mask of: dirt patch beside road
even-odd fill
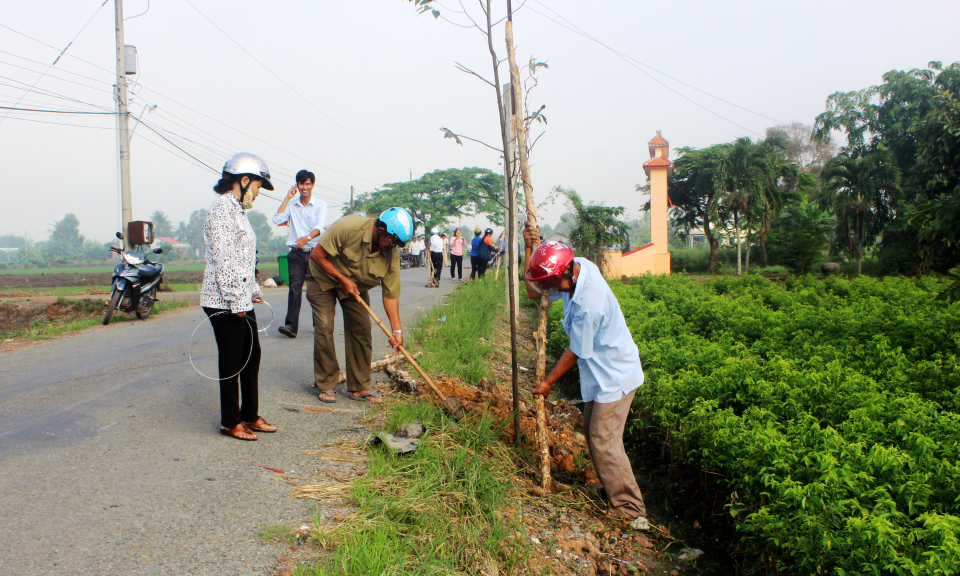
[[[64,323],[72,321],[101,317],[105,312],[106,302],[99,299],[67,300],[59,299],[53,302],[20,301],[0,303],[0,334],[7,334],[20,330],[28,329],[37,322],[44,323]]]

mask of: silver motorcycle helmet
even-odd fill
[[[237,176],[248,175],[259,177],[262,181],[261,188],[271,191],[275,188],[270,179],[270,172],[268,167],[264,160],[255,154],[247,153],[237,153],[227,160],[223,168],[222,172],[232,174]]]

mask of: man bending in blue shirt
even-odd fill
[[[541,294],[549,294],[551,301],[562,300],[564,308],[562,325],[571,342],[556,365],[542,381],[537,383],[531,393],[548,397],[554,383],[575,365],[579,367],[582,397],[584,401],[583,426],[590,454],[611,506],[608,514],[616,518],[639,519],[639,526],[646,526],[646,509],[623,444],[623,431],[635,391],[643,382],[644,377],[637,347],[629,331],[617,300],[597,266],[585,258],[575,257],[572,249],[559,242],[540,243],[540,230],[528,222],[524,228],[525,276],[528,297],[539,299]]]
[[[316,245],[325,225],[327,207],[324,201],[312,198],[312,193],[315,183],[315,174],[306,170],[301,170],[296,175],[296,185],[291,187],[272,220],[275,225],[289,224],[287,244],[290,249],[288,256],[289,283],[288,306],[284,325],[277,329],[280,333],[291,338],[296,338],[302,299],[302,290],[305,278],[308,272],[311,252]]]

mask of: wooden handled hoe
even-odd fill
[[[449,413],[454,414],[461,408],[460,403],[457,398],[447,397],[440,391],[432,380],[422,369],[411,354],[401,345],[399,349],[406,359],[417,371],[433,391],[439,398]],[[390,330],[385,326],[359,294],[354,294],[355,299],[360,302],[372,318],[389,338],[392,334]]]

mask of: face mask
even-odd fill
[[[244,210],[248,210],[252,209],[253,205],[253,195],[249,192],[244,195],[244,198],[242,202],[242,206]]]

